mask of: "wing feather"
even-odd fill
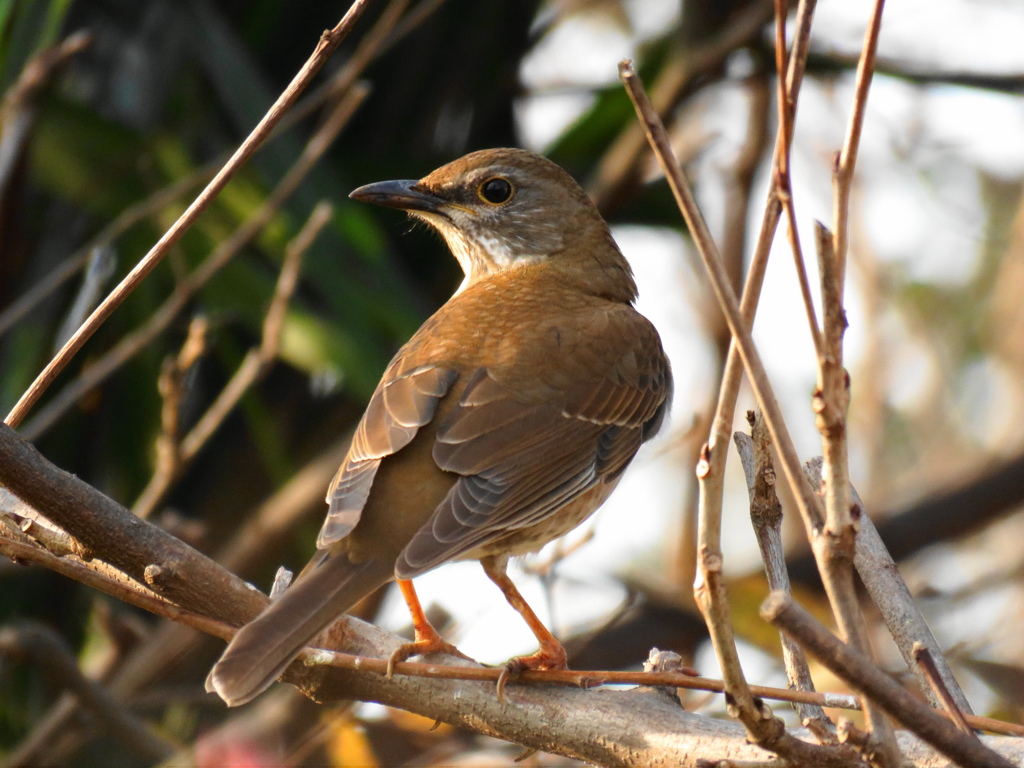
[[[401,356],[400,352],[375,391],[357,428],[348,454],[329,487],[327,498],[329,510],[317,541],[318,548],[324,549],[343,538],[356,527],[367,500],[381,460],[409,444],[422,426],[430,422],[440,401],[453,385],[458,375],[455,370],[430,365],[418,367],[408,372],[400,372]]]
[[[473,371],[459,402],[438,430],[432,455],[440,468],[460,475],[447,496],[402,552],[395,570],[399,578],[412,578],[448,560],[457,558],[512,532],[539,523],[599,483],[616,482],[644,440],[652,436],[663,417],[671,392],[671,374],[657,334],[646,319],[624,305],[540,333],[531,358],[515,359]]]

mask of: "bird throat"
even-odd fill
[[[456,293],[456,296],[477,280],[496,273],[538,263],[547,259],[550,254],[530,253],[517,238],[509,238],[497,233],[489,233],[477,232],[470,235],[460,228],[439,217],[424,217],[423,218],[441,234],[461,267],[465,276]]]

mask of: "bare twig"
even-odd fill
[[[89,560],[92,556],[82,545],[64,531],[48,527],[29,517],[25,517],[14,511],[4,510],[0,515],[0,523],[6,527],[9,533],[19,540],[36,542],[51,553],[59,557],[74,555],[83,560]]]
[[[746,477],[750,502],[750,515],[763,560],[769,588],[789,594],[791,590],[785,563],[785,555],[782,538],[782,507],[775,490],[776,477],[770,447],[770,437],[761,415],[750,412],[747,417],[751,427],[751,436],[738,432],[733,436]],[[790,687],[796,690],[814,691],[814,686],[803,650],[791,639],[782,633],[781,638],[784,663]],[[797,704],[797,711],[803,724],[826,739],[835,738],[833,725],[820,706]]]
[[[856,652],[870,654],[869,638],[855,590],[853,572],[857,533],[861,509],[851,507],[848,450],[847,416],[850,402],[850,380],[843,363],[843,339],[847,324],[843,300],[844,291],[849,194],[880,27],[883,0],[877,0],[865,39],[849,132],[835,171],[836,225],[844,230],[841,235],[830,235],[820,223],[815,224],[824,320],[824,328],[818,352],[818,381],[812,404],[823,445],[823,482],[826,522],[819,535],[813,535],[810,541],[842,636]],[[868,703],[865,711],[872,734],[879,744],[879,764],[897,767],[900,759],[891,725],[880,709],[881,702]]]
[[[17,80],[7,91],[0,102],[0,198],[4,194],[15,167],[28,141],[35,118],[35,103],[44,87],[58,70],[66,64],[72,57],[93,43],[93,36],[85,32],[75,32],[56,45],[36,53],[24,66]]]
[[[303,152],[262,205],[243,225],[217,247],[197,270],[178,284],[174,291],[156,311],[145,325],[123,339],[113,348],[89,365],[76,380],[65,387],[26,424],[22,432],[28,439],[35,439],[43,433],[84,394],[106,379],[126,361],[146,347],[166,328],[199,289],[215,275],[251,240],[270,222],[284,203],[322,156],[333,139],[344,126],[369,92],[365,87],[356,85],[338,105],[307,144]]]
[[[832,241],[824,227],[816,221],[816,229],[824,320],[823,345],[818,354],[818,383],[812,401],[818,429],[822,436],[824,458],[822,487],[826,511],[825,527],[812,533],[811,543],[827,594],[843,639],[860,653],[871,654],[866,624],[861,612],[854,582],[854,563],[858,527],[862,512],[859,507],[851,508],[846,421],[850,398],[849,377],[843,366],[843,336],[847,326],[836,261],[832,249]],[[899,757],[891,724],[877,704],[869,702],[865,710],[870,731],[877,745],[872,762],[877,765],[898,766]]]
[[[874,72],[884,4],[884,0],[875,0],[865,33],[864,43],[857,67],[854,102],[843,148],[836,158],[833,173],[834,198],[833,203],[833,246],[840,282],[838,288],[841,296],[843,289],[848,246],[849,201],[869,90]]]
[[[722,574],[721,529],[721,510],[727,442],[742,370],[735,339],[731,343],[723,372],[717,406],[709,438],[698,463],[699,495],[698,572],[693,592],[705,617],[733,705],[754,737],[770,740],[778,735],[778,725],[753,697],[744,677],[736,648]],[[744,291],[741,310],[744,324],[749,328],[752,324],[774,233],[780,214],[778,197],[773,183]],[[800,2],[797,41],[800,46],[790,59],[789,79],[793,101],[786,106],[794,110],[805,61],[814,1]],[[715,249],[710,237],[701,221],[701,228],[691,230],[703,257],[707,260],[707,248]],[[776,163],[788,136],[780,129],[776,142]],[[642,102],[647,100],[642,88],[638,88]]]
[[[191,321],[186,339],[177,357],[169,357],[165,359],[158,378],[158,389],[162,399],[161,416],[161,431],[156,440],[156,456],[154,473],[133,507],[133,512],[140,517],[147,518],[166,491],[184,469],[181,449],[180,416],[181,406],[184,395],[186,377],[200,357],[205,353],[207,341],[208,323],[204,316],[197,316]]]
[[[761,612],[763,617],[792,636],[807,650],[833,672],[884,708],[891,716],[959,765],[975,768],[1012,768],[1013,763],[982,744],[972,735],[961,732],[955,724],[918,700],[890,677],[880,670],[863,654],[842,642],[788,596],[781,593],[772,593],[762,605]]]
[[[198,197],[150,251],[101,304],[58,354],[50,362],[20,399],[6,419],[8,426],[18,427],[31,408],[56,377],[96,330],[163,258],[173,245],[177,242],[266,137],[346,36],[369,3],[369,0],[355,0],[340,22],[332,29],[323,34],[314,52],[257,126]]]
[[[285,258],[263,326],[263,334],[260,346],[249,352],[213,403],[188,434],[179,441],[173,424],[166,418],[158,447],[164,446],[158,453],[157,467],[145,489],[133,507],[133,512],[144,518],[149,516],[216,430],[223,422],[247,390],[264,375],[276,357],[286,308],[297,282],[302,256],[330,218],[333,209],[326,202],[316,207],[304,226],[288,245]],[[180,357],[179,363],[175,368],[182,371]],[[171,409],[177,414],[176,402]],[[165,413],[169,407],[165,399]]]
[[[850,492],[853,504],[862,510],[855,545],[854,566],[872,601],[879,611],[888,630],[909,668],[917,675],[922,693],[936,706],[940,703],[934,696],[929,683],[914,660],[913,649],[918,642],[929,648],[933,662],[941,674],[946,688],[954,698],[959,709],[964,712],[972,712],[970,705],[952,673],[939,645],[901,575],[899,569],[874,525],[855,488],[851,487]],[[822,484],[822,458],[806,461],[804,470],[812,487],[817,491]]]
[[[659,114],[667,119],[682,99],[693,87],[700,77],[720,66],[729,54],[741,47],[749,44],[757,38],[766,22],[771,18],[772,6],[770,0],[761,0],[745,6],[729,24],[723,25],[719,33],[698,48],[682,53],[674,49],[669,55],[675,58],[663,65],[662,74],[653,90],[653,98]],[[594,179],[588,190],[603,211],[618,205],[631,187],[637,183],[646,147],[643,131],[635,126],[622,131],[602,158]]]
[[[800,470],[800,463],[759,356],[728,280],[718,251],[681,170],[675,161],[665,129],[650,103],[629,60],[620,63],[620,74],[664,172],[706,268],[716,297],[739,349],[748,376],[762,409],[765,413],[789,480],[807,523],[821,517],[817,499]],[[706,589],[720,594],[715,601],[704,601],[704,605],[718,612],[706,617],[716,652],[723,662],[723,673],[734,686],[730,688],[736,711],[753,738],[761,745],[784,756],[821,765],[844,758],[838,748],[810,746],[792,738],[778,719],[773,717],[768,709],[750,695],[736,653],[720,576],[722,560],[718,542],[701,541],[701,576],[707,583]],[[695,590],[699,597],[703,588],[699,583]]]
[[[793,125],[794,119],[787,79],[783,75],[788,69],[785,40],[786,4],[784,0],[775,0],[775,12],[777,83],[777,105],[779,116],[779,129],[782,139],[779,143],[774,170],[776,190],[787,220],[787,232],[793,254],[797,277],[812,339],[816,353],[820,356],[822,344],[797,226],[797,220],[792,190],[790,154],[793,136]]]
[[[973,735],[973,731],[966,721],[952,694],[947,688],[930,649],[923,643],[915,642],[913,650],[915,661],[927,678],[935,695],[940,701],[951,719],[962,731]]]

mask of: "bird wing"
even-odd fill
[[[448,392],[458,375],[453,369],[430,365],[421,366],[404,373],[400,368],[402,357],[399,353],[378,385],[356,430],[347,456],[329,487],[326,500],[330,508],[317,540],[318,548],[323,549],[345,537],[358,523],[382,458],[393,454],[410,443],[420,428],[430,422],[440,401]]]
[[[671,394],[671,375],[657,333],[648,321],[626,305],[536,329],[532,339],[510,338],[508,346],[520,355],[473,372],[456,407],[439,428],[433,454],[439,468],[461,475],[443,502],[403,550],[395,569],[399,578],[411,578],[511,532],[540,522],[598,483],[616,480],[643,442],[658,430]]]

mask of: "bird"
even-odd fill
[[[474,151],[418,179],[370,183],[351,192],[351,199],[407,212],[440,233],[465,275],[453,296],[430,317],[390,361],[358,424],[348,452],[327,492],[328,509],[313,558],[291,586],[237,632],[207,678],[207,687],[232,706],[248,702],[272,684],[308,643],[368,593],[395,579],[412,615],[415,638],[394,653],[389,663],[438,651],[457,652],[427,621],[411,580],[449,561],[476,560],[534,632],[539,651],[509,660],[498,685],[526,669],[566,669],[566,651],[526,602],[506,572],[509,558],[533,552],[578,526],[605,501],[642,444],[656,434],[664,422],[673,391],[670,365],[655,326],[634,308],[638,290],[630,268],[600,213],[573,177],[553,161],[523,149],[503,148]]]

